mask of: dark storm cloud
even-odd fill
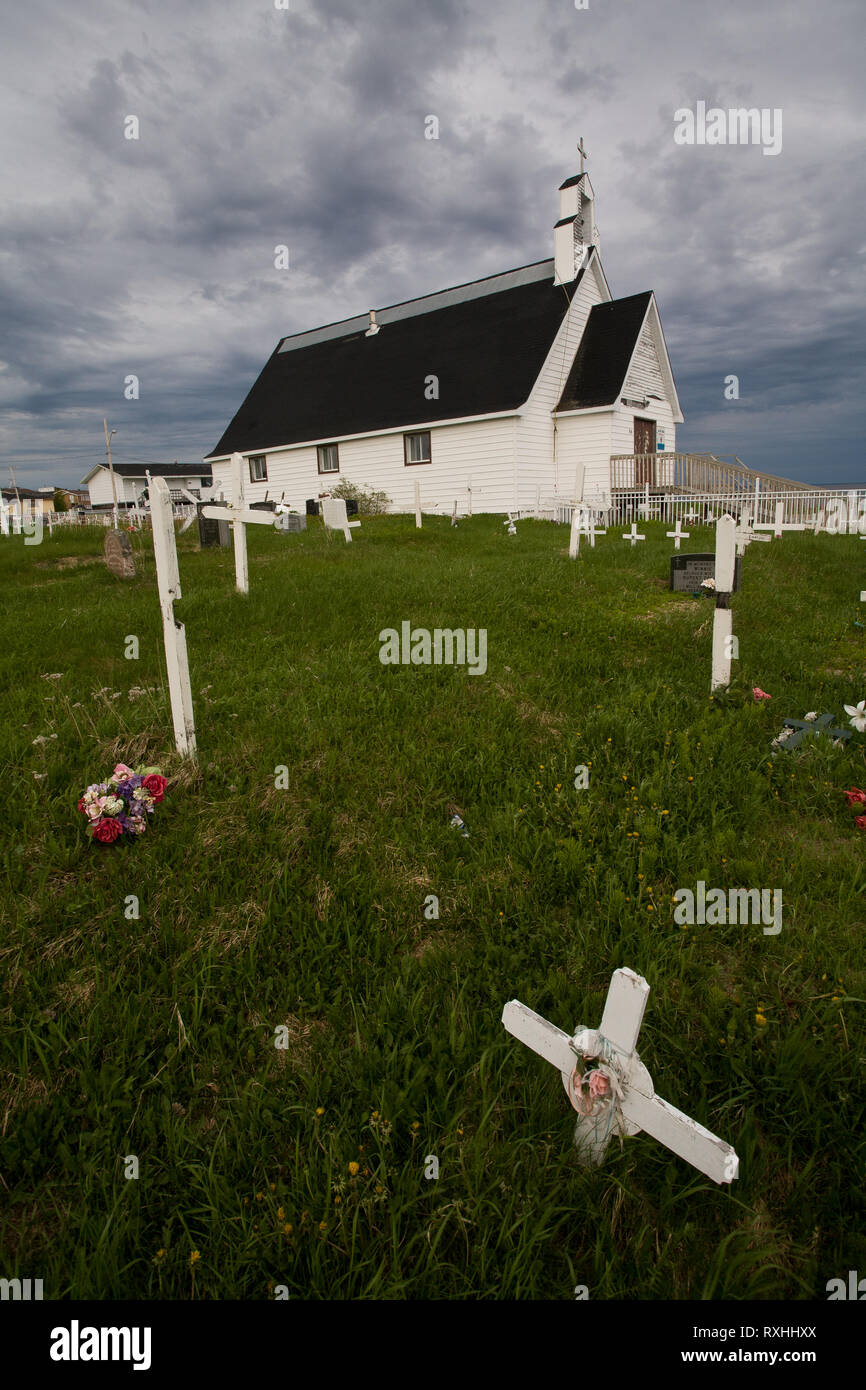
[[[102,416],[109,414],[118,457],[197,460],[212,447],[280,336],[551,255],[557,185],[575,168],[577,136],[587,140],[606,270],[614,296],[655,289],[686,419],[677,445],[739,455],[747,464],[798,478],[862,479],[863,181],[860,147],[862,20],[860,6],[837,0],[818,12],[801,0],[695,6],[691,0],[591,0],[587,12],[564,0],[377,0],[291,0],[290,12],[276,12],[270,0],[179,7],[164,0],[135,5],[85,0],[73,13],[33,3],[5,19],[0,146],[7,190],[0,216],[0,444],[22,483],[75,482],[102,453]],[[783,153],[767,158],[758,147],[682,147],[673,143],[674,111],[699,102],[784,109]],[[274,247],[289,245],[291,270],[274,270]],[[141,400],[124,400],[124,377],[140,377]],[[440,118],[440,140],[424,140],[424,119]],[[724,379],[740,379],[740,400],[724,401]],[[140,140],[124,140],[124,119],[140,120]]]

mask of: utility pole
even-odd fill
[[[12,487],[14,489],[16,498],[19,520],[19,524],[23,526],[23,520],[21,502],[14,474],[14,469],[10,465],[10,475]]]
[[[109,433],[107,425],[107,421],[104,417],[104,427],[109,470],[111,479],[113,498],[113,517],[115,530],[118,530],[118,509],[115,476],[113,470],[110,445],[110,439],[117,430],[113,430]]]

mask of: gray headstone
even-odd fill
[[[202,548],[213,546],[229,547],[231,545],[230,526],[228,522],[216,519],[203,518],[201,510],[203,504],[199,504],[197,509],[198,515],[199,541]]]
[[[704,579],[715,578],[715,553],[687,553],[671,557],[670,586],[671,590],[691,593],[698,592]],[[735,573],[734,592],[740,589],[741,560],[737,557],[735,565]]]
[[[134,558],[130,538],[126,532],[111,530],[106,535],[104,546],[104,554],[107,567],[112,574],[119,578],[134,578],[136,574]]]

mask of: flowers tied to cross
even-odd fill
[[[572,1106],[582,1117],[593,1118],[602,1114],[613,1101],[621,1102],[623,1095],[618,1077],[612,1065],[596,1055],[578,1053],[575,1067],[569,1082],[568,1093]]]

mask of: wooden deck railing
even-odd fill
[[[661,451],[651,454],[612,455],[610,459],[610,489],[634,491],[647,485],[654,490],[662,489],[679,493],[720,493],[745,497],[754,495],[757,482],[759,490],[808,490],[811,485],[746,468],[736,456],[733,462],[723,460],[711,454],[686,454]]]

